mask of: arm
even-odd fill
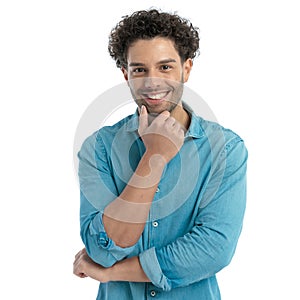
[[[204,207],[199,207],[199,213],[194,227],[190,232],[176,240],[172,243],[160,249],[151,248],[142,253],[137,257],[132,257],[118,262],[110,268],[104,268],[92,262],[87,263],[88,257],[78,258],[74,264],[74,274],[80,277],[88,276],[102,282],[113,281],[151,282],[164,290],[188,285],[192,283],[212,276],[229,263],[234,253],[241,229],[245,206],[246,192],[246,180],[245,176],[246,170],[247,151],[242,142],[239,142],[234,148],[228,151],[226,170],[221,184],[218,191],[210,201],[204,203]],[[220,178],[217,173],[210,181],[213,187]],[[208,192],[205,196],[210,197]]]
[[[149,127],[147,109],[143,106],[141,111],[139,123],[139,132],[146,147],[146,151],[141,160],[135,172],[120,196],[108,205],[105,209],[103,219],[105,229],[109,237],[120,247],[129,247],[135,244],[142,234],[149,212],[151,204],[165,165],[176,155],[183,143],[184,134],[179,124],[171,117],[169,112],[166,111],[160,114]]]
[[[133,246],[139,239],[144,229],[145,224],[154,195],[158,185],[159,180],[165,165],[164,161],[158,158],[153,162],[152,156],[150,153],[146,152],[143,156],[135,172],[129,182],[120,195],[105,208],[103,218],[103,223],[107,234],[115,243],[117,245],[123,248]],[[147,182],[147,177],[151,177],[151,179]],[[151,163],[153,165],[152,170],[150,167]]]
[[[80,217],[81,229],[81,236],[89,256],[96,262],[105,267],[112,266],[115,262],[123,259],[131,253],[144,228],[148,213],[156,187],[166,162],[176,155],[183,142],[183,132],[180,127],[169,122],[174,119],[169,117],[169,112],[164,112],[149,125],[147,111],[141,112],[139,130],[146,147],[146,151],[132,177],[123,191],[119,196],[111,172],[111,168],[103,141],[99,136],[93,135],[85,141],[79,153],[79,173],[81,197]],[[137,214],[137,204],[139,209]]]
[[[142,282],[150,282],[143,270],[140,264],[138,257],[133,257],[123,260],[108,268],[105,268],[91,260],[87,253],[85,249],[83,249],[77,253],[73,265],[73,273],[77,276],[81,278],[89,277],[103,283],[110,281],[119,281]]]
[[[246,171],[247,151],[243,143],[239,138],[234,141],[227,144],[222,154],[226,162],[225,172],[220,172],[216,169],[210,180],[209,184],[201,202],[203,206],[199,207],[195,224],[191,231],[168,245],[160,249],[150,248],[139,255],[141,265],[145,273],[153,284],[165,290],[169,290],[173,288],[185,286],[212,276],[229,264],[234,253],[241,230],[245,208],[246,194]],[[218,186],[217,183],[221,181],[217,191],[211,199],[211,187]]]

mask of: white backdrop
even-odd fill
[[[1,232],[1,299],[95,299],[98,283],[90,279],[79,279],[72,274],[72,265],[75,253],[83,247],[79,235],[79,191],[73,165],[73,139],[79,119],[87,107],[97,96],[115,85],[123,82],[121,72],[117,70],[107,51],[107,39],[109,32],[122,16],[152,6],[177,12],[201,28],[200,56],[196,60],[188,86],[198,93],[210,105],[221,124],[234,130],[244,138],[249,152],[248,177],[248,202],[243,231],[233,262],[218,275],[224,300],[271,299],[300,299],[297,276],[299,268],[299,220],[297,211],[299,175],[299,136],[298,111],[300,74],[299,11],[295,1],[196,1],[189,0],[168,2],[157,1],[126,1],[120,2],[54,0],[50,1],[0,1],[0,55],[1,204],[0,218]]]

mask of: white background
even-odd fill
[[[98,282],[88,279],[80,279],[71,274],[74,255],[82,246],[79,234],[79,191],[73,165],[73,139],[79,119],[87,107],[97,96],[115,85],[123,82],[121,72],[117,70],[107,51],[108,33],[121,17],[136,10],[157,6],[169,11],[176,11],[200,27],[201,40],[200,45],[201,54],[196,60],[188,86],[201,95],[213,110],[221,124],[234,130],[244,138],[249,152],[248,179],[248,202],[244,228],[235,256],[231,264],[218,275],[224,300],[257,299],[300,299],[299,284],[299,214],[297,209],[299,178],[299,125],[298,118],[300,54],[299,35],[300,21],[297,1],[170,1],[162,5],[157,1],[69,1],[63,0],[41,1],[11,1],[0,3],[0,58],[1,202],[0,220],[1,236],[1,280],[0,299],[95,299]]]

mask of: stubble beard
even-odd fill
[[[137,97],[137,96],[134,89],[130,86],[130,90],[135,102],[140,109],[142,105],[146,106],[148,113],[154,117],[164,111],[169,111],[171,114],[181,101],[183,93],[184,83],[183,78],[183,74],[181,80],[182,81],[175,83],[177,84],[170,89],[170,93],[174,93],[173,94],[170,100],[165,100],[168,102],[166,106],[160,110],[159,111],[155,111],[155,106],[153,110],[153,106],[147,104],[145,100],[142,98]]]

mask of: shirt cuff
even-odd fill
[[[163,273],[156,255],[156,251],[154,247],[153,247],[139,254],[139,259],[143,270],[149,279],[155,286],[160,288],[165,291],[167,291],[171,290],[171,286],[169,281],[168,279]]]
[[[123,248],[116,245],[113,240],[108,237],[103,224],[102,219],[103,214],[99,213],[98,213],[92,221],[89,228],[91,236],[92,235],[97,236],[97,243],[98,247],[103,249],[107,251],[118,261],[122,260],[123,259],[131,253],[135,247],[135,245],[134,245],[130,247]]]

